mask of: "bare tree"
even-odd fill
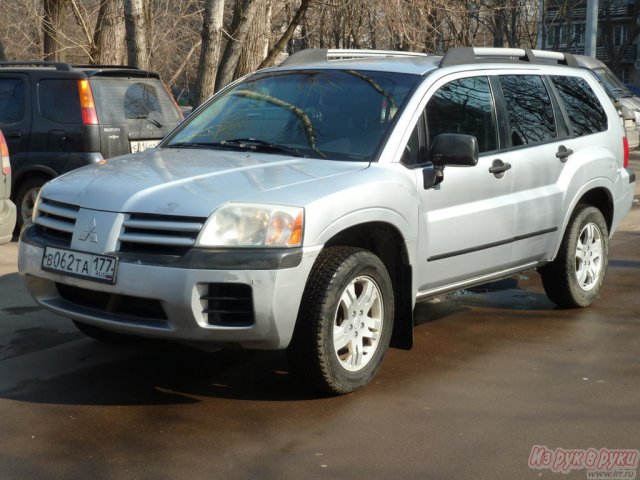
[[[216,78],[215,87],[216,91],[233,81],[235,72],[240,56],[243,44],[247,38],[253,20],[260,4],[259,0],[236,0],[230,32],[231,32],[223,53]]]
[[[148,46],[147,29],[145,9],[148,2],[145,0],[124,0],[125,23],[128,60],[128,64],[141,68],[146,69],[150,68],[150,54]]]
[[[125,28],[123,12],[123,4],[122,0],[100,0],[100,6],[93,36],[93,48],[92,53],[93,61],[97,64],[124,64],[126,58],[124,45],[125,33]]]
[[[64,25],[66,17],[65,12],[66,0],[43,0],[44,13],[42,22],[43,30],[43,47],[44,49],[43,56],[45,60],[54,61],[58,61],[62,59],[62,51],[60,38]]]
[[[236,68],[234,72],[234,78],[238,78],[243,76],[258,69],[269,50],[269,44],[271,33],[272,0],[257,0],[259,4],[254,20],[251,23],[247,38],[243,44]]]
[[[312,0],[301,0],[300,5],[283,34],[270,50],[262,62],[260,63],[258,68],[265,68],[274,64],[279,55],[283,52],[286,46],[292,37],[296,29],[305,17],[306,12]]]
[[[222,38],[223,21],[225,0],[206,0],[204,17],[203,21],[201,50],[194,96],[194,107],[200,105],[208,98],[213,95],[219,54]]]

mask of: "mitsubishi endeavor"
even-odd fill
[[[253,73],[228,86],[196,111],[155,148],[79,169],[50,181],[41,190],[33,213],[33,224],[21,232],[19,268],[32,295],[41,306],[72,319],[85,334],[105,341],[133,336],[169,339],[192,344],[287,350],[292,368],[320,391],[340,395],[366,385],[379,368],[388,347],[411,348],[414,304],[419,300],[537,268],[547,294],[560,307],[586,307],[598,298],[607,271],[609,239],[633,203],[635,176],[628,166],[628,144],[616,111],[599,82],[569,54],[526,50],[455,48],[442,57],[404,52],[303,50],[278,66]]]

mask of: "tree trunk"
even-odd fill
[[[302,21],[309,6],[311,0],[301,0],[301,4],[295,14],[281,38],[276,43],[266,57],[260,64],[258,68],[265,68],[274,64],[279,55],[283,52],[288,42],[293,35],[297,27]]]
[[[60,42],[61,33],[63,32],[66,17],[65,14],[66,0],[44,0],[43,33],[43,40],[44,60],[49,61],[58,61],[62,60],[62,46]]]
[[[256,16],[251,25],[247,38],[243,46],[234,74],[234,78],[239,78],[257,69],[269,51],[269,39],[271,28],[271,15],[272,9],[271,0],[257,0],[259,4]]]
[[[145,0],[124,0],[126,40],[129,65],[149,70],[150,66],[149,44],[147,36],[148,30],[146,23],[147,17],[145,14]]]
[[[0,38],[0,61],[4,61],[7,60],[3,44]]]
[[[230,83],[234,80],[234,75],[240,56],[243,45],[247,37],[253,20],[260,4],[259,0],[237,0],[235,5],[232,23],[230,30],[232,32],[224,50],[216,78],[215,87],[216,91]]]
[[[194,107],[196,107],[213,95],[222,36],[223,24],[224,6],[225,0],[206,0],[202,32],[202,43],[194,99]]]
[[[504,47],[505,29],[505,13],[504,9],[500,8],[496,8],[493,13],[493,24],[494,28],[493,37],[493,47]]]
[[[111,64],[116,65],[125,63],[126,56],[124,47],[125,33],[125,29],[124,18],[122,12],[122,0],[101,0],[98,16],[94,33],[94,50],[93,59],[95,64]]]

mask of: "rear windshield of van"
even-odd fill
[[[182,117],[160,81],[154,78],[104,77],[93,77],[90,81],[99,120],[101,124],[123,124],[134,123],[142,119],[146,119],[163,124],[175,124],[181,121]]]

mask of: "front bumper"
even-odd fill
[[[135,260],[125,255],[120,256],[116,284],[110,285],[41,270],[41,264],[45,245],[35,240],[26,228],[21,237],[18,266],[30,293],[38,303],[49,310],[69,318],[115,332],[198,344],[217,345],[238,345],[246,348],[273,349],[285,349],[290,342],[307,278],[321,247],[302,250],[296,262],[281,261],[275,270],[268,267],[279,263],[267,261],[256,266],[256,255],[243,255],[252,269],[239,264],[222,269],[219,261],[214,262],[218,268],[205,268],[202,251],[197,254],[198,262],[175,261],[168,263],[152,258]],[[212,299],[212,292],[221,291],[220,298],[228,298],[224,286],[240,286],[247,298],[239,299],[252,308],[252,315],[237,323],[220,321],[221,317],[207,312],[214,309],[224,310],[224,300]],[[233,253],[215,252],[218,258],[233,258]]]

